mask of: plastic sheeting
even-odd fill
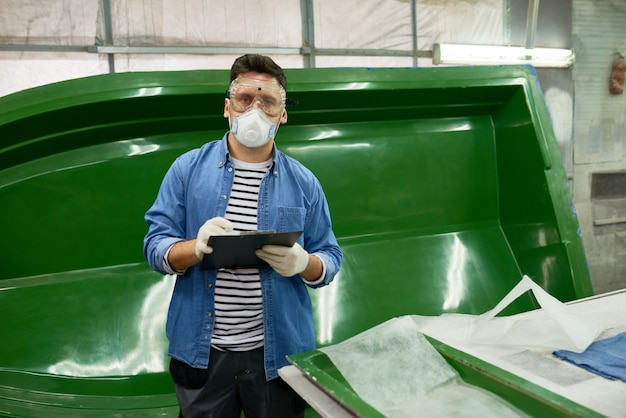
[[[455,313],[432,317],[416,317],[415,319],[420,325],[420,330],[426,334],[442,341],[466,344],[479,344],[513,346],[538,347],[554,349],[564,348],[582,353],[608,326],[577,313],[544,290],[530,278],[525,275],[515,287],[491,310],[479,316]],[[514,301],[527,292],[531,292],[542,309],[523,314],[509,316],[495,317]]]
[[[488,0],[483,1],[469,0],[450,0],[446,1],[430,0],[418,0],[417,26],[418,30],[418,49],[431,49],[433,43],[483,44],[488,45],[504,45],[508,43],[507,23],[505,19],[507,11],[503,6],[508,1]]]
[[[299,1],[279,0],[268,2],[184,0],[112,0],[113,42],[117,45],[189,45],[298,48],[303,46],[302,14]],[[376,49],[412,51],[412,21],[411,0],[348,0],[341,2],[330,0],[313,0],[314,44],[316,48],[346,49]],[[430,50],[433,42],[501,44],[504,38],[503,1],[452,0],[446,1],[418,0],[416,4],[419,49]],[[105,40],[104,27],[98,26],[98,39]]]
[[[242,0],[111,0],[113,45],[131,45],[136,46],[155,45],[160,46],[169,45],[263,47],[274,47],[297,48],[302,47],[302,35],[300,11],[300,2],[291,0],[274,0],[270,2],[253,2]],[[103,24],[98,26],[98,37],[103,45],[106,38]]]
[[[347,0],[342,2],[322,1],[314,1],[315,47],[322,48],[386,49],[412,51],[412,30],[411,5],[409,1],[385,0]]]
[[[240,0],[110,0],[112,46],[201,46],[239,48],[302,48],[307,43],[300,0],[277,0],[270,2],[253,2]],[[413,36],[412,5],[411,0],[348,0],[342,3],[331,0],[313,0],[313,32],[312,45],[319,49],[334,49],[332,54],[318,53],[315,66],[322,67],[403,67],[412,66]],[[103,0],[50,0],[44,4],[36,0],[0,0],[0,44],[71,46],[83,47],[108,44]],[[507,39],[504,0],[450,0],[446,1],[416,0],[416,22],[418,50],[430,51],[434,42],[452,42],[501,44]],[[16,52],[0,50],[0,96],[38,85],[110,71],[108,55],[89,52]],[[212,69],[229,68],[237,54],[232,55],[191,55],[115,54],[114,64],[115,72],[163,70]],[[355,56],[346,51],[358,49],[400,51],[408,56]],[[299,68],[304,66],[303,55],[272,55],[285,68]],[[419,66],[430,65],[430,59],[419,59]]]
[[[522,313],[508,317],[490,317],[498,308],[477,317],[479,322],[487,318],[492,336],[499,333],[512,335],[509,331],[515,328],[525,334],[526,341],[517,340],[482,342],[466,338],[470,326],[457,321],[463,315],[432,317],[409,315],[392,319],[340,343],[319,349],[326,354],[359,397],[387,416],[473,416],[503,416],[516,412],[499,403],[498,398],[460,394],[475,388],[458,385],[459,381],[440,359],[424,343],[420,334],[427,335],[463,353],[514,375],[526,382],[523,386],[532,393],[552,400],[560,398],[561,405],[568,410],[565,402],[570,402],[594,412],[599,416],[626,417],[623,405],[626,388],[623,382],[603,378],[555,358],[551,353],[555,348],[572,344],[563,332],[560,336],[538,334],[542,322],[546,332],[555,333],[557,325],[579,334],[579,325],[585,326],[581,321],[594,323],[605,329],[600,339],[622,334],[626,331],[625,314],[626,289],[569,303],[565,323],[541,309]],[[539,291],[539,297],[554,313],[556,300],[546,303],[546,297],[551,298],[545,291]],[[522,282],[502,300],[502,304],[525,288]]]
[[[36,0],[0,0],[0,43],[5,44],[67,46],[80,47],[94,44],[97,27],[98,1],[66,0],[54,0],[43,3]],[[107,73],[109,68],[106,56],[84,52],[74,52],[0,51],[0,96],[25,89],[58,81],[98,74]]]
[[[464,383],[458,374],[428,342],[420,332],[412,317],[406,316],[390,320],[341,343],[319,349],[327,355],[361,398],[387,417],[431,417],[435,416],[480,417],[490,416],[507,417],[520,417],[525,415],[501,399],[489,392]]]
[[[66,45],[79,46],[90,45],[94,43],[96,31],[96,19],[99,5],[97,0],[86,1],[78,0],[54,0],[43,2],[36,0],[0,0],[0,43],[15,44]],[[4,56],[0,55],[0,59],[5,60]]]

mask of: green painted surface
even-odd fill
[[[279,129],[278,147],[306,164],[319,178],[327,195],[336,233],[345,255],[342,270],[331,286],[312,292],[319,345],[334,344],[397,315],[410,314],[435,315],[445,312],[481,313],[493,307],[525,273],[562,302],[588,296],[592,289],[565,174],[545,106],[532,70],[523,66],[485,68],[288,70],[289,96],[301,104],[288,108],[289,122]],[[24,91],[0,99],[0,227],[4,236],[0,262],[0,329],[4,342],[0,347],[0,414],[38,417],[56,408],[77,416],[122,414],[177,415],[175,400],[167,371],[166,341],[163,328],[172,280],[151,272],[142,258],[142,240],[146,230],[143,215],[152,203],[165,172],[177,155],[223,135],[228,125],[222,114],[228,71],[195,71],[115,74],[68,81]],[[508,314],[536,307],[530,297],[517,301]]]

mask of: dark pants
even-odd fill
[[[290,418],[303,417],[306,404],[280,377],[267,382],[265,376],[263,347],[249,352],[224,352],[211,348],[209,369],[195,369],[185,363],[172,358],[170,365],[170,372],[174,381],[176,393],[182,417],[187,418],[201,417],[206,418],[240,418],[242,410],[247,418]]]

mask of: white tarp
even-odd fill
[[[111,0],[112,28],[114,45],[169,45],[262,47],[275,47],[298,48],[302,46],[302,36],[300,10],[300,1],[286,0],[258,1],[232,0]],[[98,38],[106,39],[103,25],[98,28]]]
[[[301,48],[305,46],[301,0],[252,1],[240,0],[110,0],[112,44],[116,46],[198,46],[240,48]],[[401,51],[409,55],[413,49],[413,29],[411,0],[313,0],[313,27],[315,47],[321,49],[346,50],[365,49]],[[83,47],[107,44],[103,0],[0,0],[0,44],[75,46]],[[419,50],[430,51],[433,42],[452,42],[502,44],[506,38],[503,0],[416,0],[416,24]],[[9,51],[0,49],[0,96],[27,88],[62,80],[109,72],[108,55],[89,52]],[[229,68],[237,54],[232,55],[134,54],[115,54],[115,72],[217,68]],[[337,55],[316,55],[316,67],[352,66],[385,67],[414,65],[412,56],[354,56],[341,54]],[[277,62],[285,68],[304,67],[304,56],[296,54],[272,54]],[[419,59],[419,65],[430,65],[430,59]]]
[[[44,2],[37,0],[0,0],[0,43],[25,44],[73,45],[78,46],[94,44],[98,4],[97,0],[86,1],[78,0],[53,0]]]

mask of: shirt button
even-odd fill
[[[213,283],[209,283],[208,286],[209,288],[213,288]]]
[[[222,200],[226,200],[227,198],[227,196],[225,195],[223,195],[221,196]]]
[[[230,166],[228,169],[228,172],[232,172],[233,170],[232,166],[231,168]]]
[[[213,315],[212,311],[211,313],[210,311],[207,315],[209,316],[207,317],[212,317]]]

